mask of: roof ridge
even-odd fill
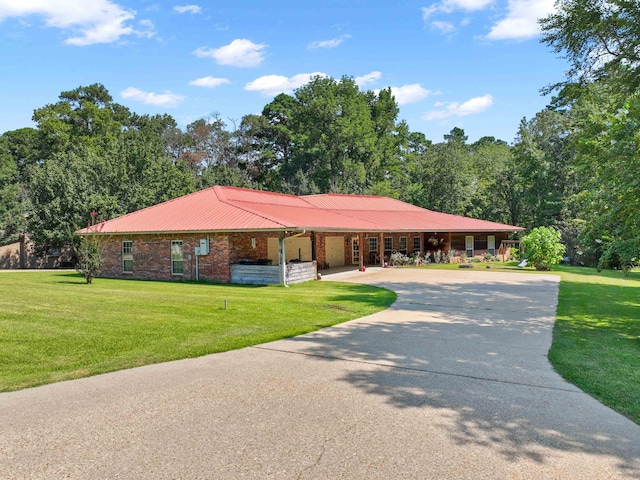
[[[229,188],[240,190],[250,191],[255,192],[259,190],[248,189],[240,187],[226,186],[217,186],[216,194],[221,202],[233,207],[267,220],[271,221],[280,225],[284,228],[288,227],[280,221],[274,219],[266,216],[251,209],[235,204],[233,200],[228,200],[224,194],[222,199],[218,193],[224,192],[224,189]],[[246,202],[249,203],[257,203],[255,202]]]

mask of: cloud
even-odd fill
[[[438,21],[435,21],[431,22],[431,27],[440,32],[444,34],[449,33],[451,33],[456,30],[455,26],[451,23],[450,22]]]
[[[338,37],[328,40],[319,41],[315,41],[308,45],[307,49],[329,48],[333,48],[337,47],[347,39],[351,38],[351,35],[345,34]]]
[[[537,20],[555,12],[554,0],[509,0],[507,9],[508,11],[506,18],[502,19],[493,26],[486,38],[490,40],[524,40],[535,37],[541,32]]]
[[[433,110],[427,113],[423,118],[428,121],[438,119],[453,117],[467,116],[483,112],[493,104],[493,97],[488,94],[483,96],[473,98],[461,104],[457,102],[453,102],[445,103],[439,102],[434,105],[438,110]]]
[[[268,46],[265,44],[256,44],[249,40],[245,39],[235,39],[228,45],[213,49],[205,47],[200,47],[192,53],[200,58],[205,58],[209,57],[215,59],[218,64],[241,67],[253,67],[257,66],[263,61],[264,57],[263,50]]]
[[[362,76],[355,77],[354,81],[358,87],[362,87],[369,84],[373,83],[381,78],[382,73],[378,71],[373,71],[369,73]]]
[[[185,99],[184,95],[176,94],[166,90],[164,93],[158,94],[151,92],[145,92],[133,87],[129,87],[121,92],[121,97],[125,99],[129,99],[149,105],[167,107],[175,107]]]
[[[136,35],[140,37],[150,37],[154,35],[153,26],[149,21],[141,22],[142,30],[136,29],[129,23],[136,17],[136,11],[124,8],[108,0],[68,0],[63,2],[41,1],[26,1],[0,0],[0,21],[12,17],[39,16],[44,17],[46,26],[57,28],[70,32],[70,37],[64,42],[69,45],[84,46],[99,43],[112,43],[127,35]]]
[[[210,88],[214,88],[221,85],[225,84],[229,84],[231,83],[228,79],[224,78],[217,78],[209,76],[199,78],[189,82],[188,84],[191,85]]]
[[[294,90],[308,83],[312,77],[318,76],[325,77],[328,75],[321,72],[308,73],[298,74],[291,77],[276,75],[268,75],[260,77],[246,84],[244,89],[248,91],[257,91],[266,96],[274,96],[280,93],[290,93]]]
[[[433,16],[440,13],[448,14],[458,10],[463,10],[468,12],[473,11],[481,10],[494,3],[494,0],[443,0],[439,3],[433,4],[428,7],[423,7],[422,12],[423,20],[428,21]]]
[[[410,84],[398,87],[391,87],[391,91],[399,106],[418,102],[426,98],[432,92],[424,88],[419,84]]]
[[[198,14],[202,13],[202,10],[200,6],[196,5],[185,5],[181,6],[174,6],[172,9],[178,13],[185,13]]]

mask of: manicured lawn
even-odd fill
[[[566,379],[608,406],[640,424],[640,272],[632,272],[628,278],[617,272],[603,272],[599,275],[594,269],[562,267],[557,319],[554,330],[553,344],[548,356],[555,369]]]
[[[78,273],[62,272],[0,272],[0,391],[8,391],[148,364],[230,350],[301,334],[370,314],[385,308],[396,299],[394,292],[369,286],[328,282],[311,282],[286,288],[281,286],[258,287],[244,286],[226,286],[196,283],[151,282],[128,280],[96,279],[92,285],[86,285]]]

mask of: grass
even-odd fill
[[[290,287],[276,286],[261,287],[105,279],[96,279],[92,285],[87,285],[79,274],[67,272],[0,272],[0,391],[9,391],[148,364],[226,351],[302,334],[376,312],[389,306],[396,299],[395,292],[369,286],[329,282],[311,282]]]
[[[71,273],[13,272],[0,275],[0,392],[147,364],[224,351],[297,335],[366,315],[387,307],[396,298],[393,292],[362,285],[315,282],[285,288],[280,286],[260,287],[227,286],[193,283],[173,283],[99,279],[88,287],[79,275]],[[640,424],[640,270],[625,277],[620,272],[560,266],[550,273],[561,275],[558,310],[549,359],[559,374],[605,404]],[[533,268],[516,269],[517,263],[493,263],[490,270],[537,274]],[[455,265],[432,265],[424,268],[459,268]],[[476,264],[475,270],[486,270],[484,264]],[[229,309],[223,309],[226,298]]]
[[[562,267],[557,317],[549,359],[556,370],[566,379],[608,406],[640,425],[640,272],[634,272],[627,278],[619,272],[603,272],[599,274],[592,269]]]
[[[553,341],[548,357],[555,370],[564,378],[609,407],[626,416],[640,425],[640,272],[636,269],[626,278],[621,271],[603,271],[598,273],[596,269],[580,267],[554,266],[552,272],[539,272],[557,274],[561,277],[556,321],[553,333]],[[532,268],[516,269],[517,262],[498,263],[492,263],[490,271],[515,271],[533,274],[539,273]],[[425,268],[457,269],[459,265],[432,265]],[[476,264],[475,270],[485,270],[485,264]]]

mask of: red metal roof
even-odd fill
[[[441,213],[428,210],[386,197],[329,194],[298,197],[291,195],[232,187],[215,186],[107,221],[101,226],[101,232],[110,234],[145,233],[282,230],[355,231],[412,231],[441,232],[464,231],[472,232],[487,231],[508,231],[523,230],[518,227]]]

